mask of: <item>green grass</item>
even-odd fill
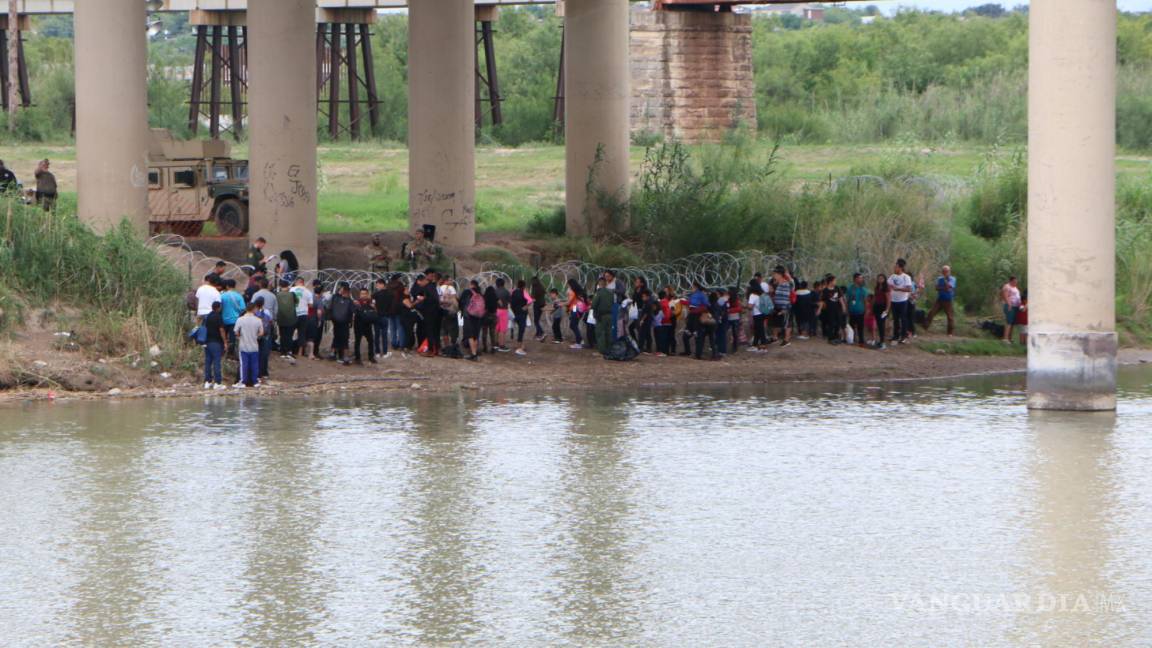
[[[922,342],[917,345],[919,349],[932,353],[940,353],[948,355],[973,356],[1018,356],[1022,357],[1026,355],[1026,347],[1019,344],[1005,344],[1002,340],[982,339],[972,339],[952,342]]]
[[[319,231],[326,233],[401,230],[407,227],[408,150],[398,143],[324,144],[317,150],[322,181],[318,199]],[[538,215],[551,213],[564,202],[565,147],[552,144],[533,144],[515,148],[481,146],[476,149],[476,197],[478,228],[482,231],[522,231]],[[921,174],[962,185],[968,182],[994,147],[971,144],[932,146],[910,143],[815,145],[807,144],[784,145],[780,151],[779,173],[798,184],[823,181],[852,174],[855,169],[876,167],[878,159],[913,167]],[[37,160],[47,157],[53,160],[63,195],[75,200],[75,148],[71,145],[20,144],[6,147],[0,156],[27,182]],[[1117,157],[1117,173],[1120,178],[1143,181],[1152,169],[1152,158],[1145,154],[1125,152]],[[638,171],[644,156],[644,148],[635,146],[630,150],[632,170]],[[773,144],[762,138],[750,145],[751,150],[766,153]],[[249,155],[246,143],[233,147],[236,158]]]

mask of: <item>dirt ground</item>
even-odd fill
[[[612,362],[597,357],[587,350],[570,350],[567,343],[527,341],[527,357],[508,353],[482,354],[478,362],[395,353],[388,359],[365,364],[345,366],[326,360],[297,359],[293,364],[274,354],[270,361],[271,381],[255,390],[212,391],[214,398],[256,393],[265,396],[342,392],[394,392],[416,390],[439,392],[458,390],[538,393],[577,388],[613,388],[640,389],[669,386],[819,382],[871,383],[937,379],[984,374],[1018,372],[1025,370],[1025,357],[972,357],[931,353],[913,343],[881,351],[847,346],[832,346],[821,340],[798,340],[786,348],[775,346],[761,353],[742,350],[717,361],[643,355],[633,362]],[[85,358],[82,353],[68,351],[54,334],[46,330],[19,339],[6,349],[10,359],[43,379],[42,385],[0,391],[0,402],[52,399],[59,400],[190,397],[204,394],[199,371],[165,374],[150,366],[149,358]],[[1152,362],[1152,351],[1131,349],[1122,351],[1121,363],[1132,364]],[[235,363],[226,363],[224,376],[229,384],[235,380]],[[944,336],[923,334],[918,341],[942,340]]]
[[[590,350],[570,350],[567,344],[531,341],[527,343],[528,356],[503,353],[482,355],[478,362],[393,353],[392,357],[374,364],[343,366],[331,361],[299,359],[293,364],[274,354],[271,359],[269,384],[257,389],[261,395],[312,393],[341,391],[454,390],[518,390],[535,393],[556,389],[625,387],[631,389],[661,386],[811,382],[868,382],[940,378],[985,373],[1023,371],[1025,364],[1023,357],[967,357],[932,354],[911,344],[882,351],[832,345],[816,340],[797,341],[787,348],[775,347],[760,353],[743,350],[717,361],[698,361],[690,358],[643,356],[632,362],[612,362],[595,357]],[[0,401],[124,397],[174,397],[199,395],[203,390],[199,372],[159,373],[148,358],[87,358],[80,352],[68,352],[53,333],[45,331],[19,338],[8,348],[9,360],[23,368],[26,382],[40,382],[39,386],[0,391]],[[234,382],[235,364],[225,366],[226,382]],[[239,392],[232,389],[214,394],[227,395]]]

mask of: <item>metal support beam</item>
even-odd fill
[[[230,88],[232,115],[232,127],[234,135],[238,140],[241,136],[243,131],[243,97],[242,90],[243,80],[242,71],[247,68],[242,65],[238,29],[235,25],[229,25],[228,30],[228,72],[230,84]]]
[[[196,27],[196,44],[194,58],[194,65],[189,108],[188,129],[194,135],[198,132],[203,85],[203,69],[208,40],[207,35],[207,26],[201,25]]]
[[[346,61],[348,73],[349,111],[349,125],[352,139],[357,140],[361,139],[361,126],[360,99],[359,95],[360,85],[357,62],[356,33],[356,25],[348,24],[344,26],[346,43],[345,50],[347,54]]]
[[[23,33],[26,26],[26,16],[17,21],[20,28],[16,45],[16,76],[18,100],[18,105],[25,108],[31,106],[32,101],[26,60],[24,50],[24,37]],[[7,19],[5,18],[0,21],[0,64],[0,88],[4,88],[0,95],[0,107],[7,112],[9,102],[8,85],[11,73],[8,54],[8,38]]]
[[[379,99],[375,75],[373,54],[370,28],[368,24],[359,25],[361,41],[361,46],[364,64],[364,70],[368,99],[370,124],[374,135],[376,135],[379,127]]]
[[[562,24],[561,29],[561,40],[556,90],[554,98],[554,105],[553,120],[562,131],[565,118],[565,103],[564,90],[565,80],[564,76],[565,60],[566,31]]]
[[[476,124],[478,128],[484,125],[484,102],[488,103],[488,111],[493,126],[502,124],[501,99],[496,64],[492,20],[479,20],[477,34],[477,49],[483,51],[484,59],[484,69],[480,68],[480,51],[476,56]]]
[[[220,134],[221,93],[222,77],[222,27],[217,25],[212,27],[211,45],[210,99],[209,112],[209,127],[211,138],[218,138]]]

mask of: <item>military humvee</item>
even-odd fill
[[[151,228],[154,233],[170,232],[184,236],[198,236],[206,222],[213,221],[219,233],[225,236],[240,236],[248,233],[248,160],[231,159],[230,143],[220,140],[178,141],[165,129],[152,129],[147,178]]]

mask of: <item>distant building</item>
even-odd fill
[[[810,21],[821,21],[824,19],[825,9],[824,5],[811,3],[785,3],[778,4],[744,7],[748,12],[752,13],[774,15],[794,15]]]

